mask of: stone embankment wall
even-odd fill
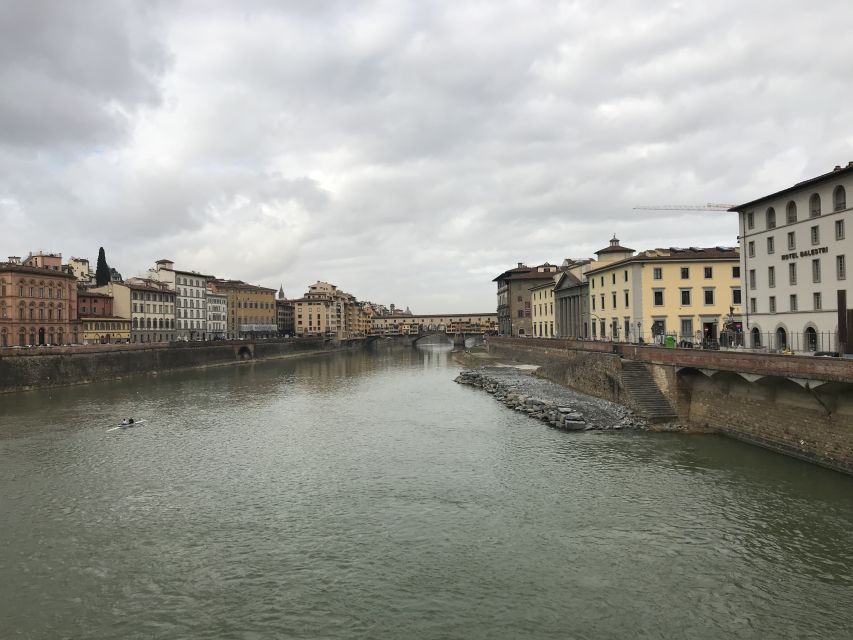
[[[148,346],[136,344],[83,347],[58,347],[34,350],[6,350],[0,357],[0,393],[5,393],[54,386],[65,386],[119,378],[131,375],[148,374],[181,369],[231,364],[247,359],[271,359],[302,353],[361,346],[364,341],[351,341],[340,343],[309,339],[290,339],[286,340],[247,342],[239,341],[171,343],[167,345]]]
[[[643,363],[658,388],[677,411],[679,426],[688,430],[716,432],[853,475],[853,362],[831,359],[677,350],[561,340],[489,339],[489,351],[499,357],[541,365],[540,375],[583,392],[632,406],[621,380],[621,357]]]

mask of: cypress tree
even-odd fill
[[[108,284],[110,281],[110,269],[106,261],[103,247],[100,247],[98,256],[95,276],[96,286],[102,286]]]

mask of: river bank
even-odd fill
[[[328,341],[317,339],[288,339],[284,340],[250,341],[184,342],[147,345],[134,344],[122,345],[103,345],[88,347],[59,347],[48,350],[20,351],[0,355],[0,394],[28,391],[42,388],[81,385],[98,381],[117,380],[132,376],[155,375],[163,372],[232,365],[259,360],[278,359],[343,350],[364,348],[364,340]]]
[[[510,408],[547,423],[556,428],[569,431],[608,430],[621,430],[626,429],[649,430],[648,423],[625,406],[581,393],[534,375],[535,367],[485,366],[477,369],[462,371],[455,381],[460,384],[476,387],[490,394]]]

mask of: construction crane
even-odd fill
[[[727,211],[736,206],[732,204],[712,203],[708,203],[705,205],[660,205],[638,206],[633,207],[634,210],[661,210],[684,211]]]

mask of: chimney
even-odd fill
[[[517,264],[517,268],[523,268],[524,266],[525,265],[521,262],[518,262]]]
[[[849,161],[847,167],[848,168],[853,167],[853,161]]]
[[[841,170],[841,166],[840,165],[836,165],[833,170],[834,171],[839,171]]]

